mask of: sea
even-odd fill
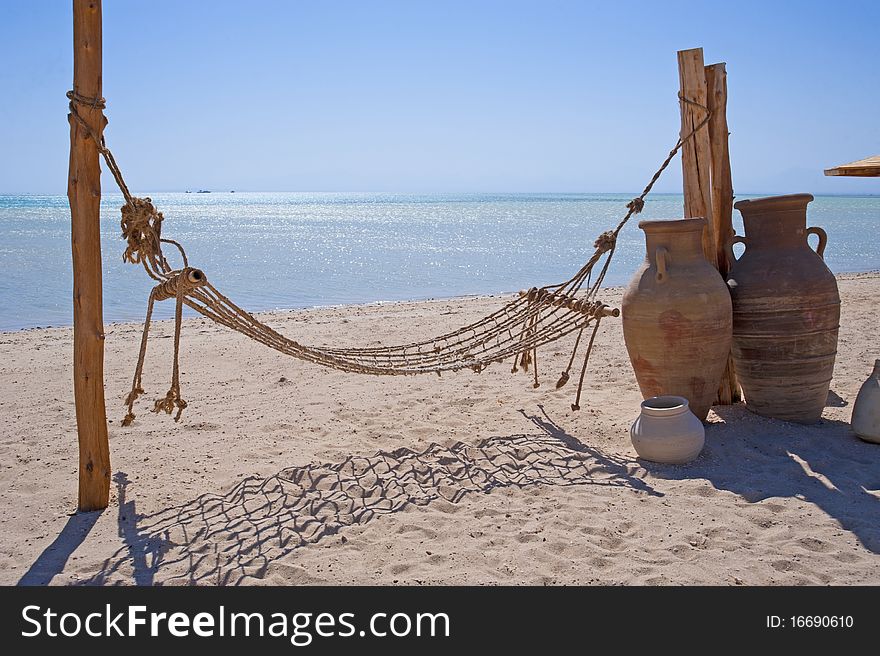
[[[239,305],[251,311],[497,294],[566,280],[592,255],[595,236],[617,224],[634,194],[549,194],[246,193],[216,192],[208,193],[155,193],[150,196],[164,215],[163,235],[185,245],[191,265],[203,269],[211,282]],[[0,331],[72,324],[72,284],[69,205],[64,195],[0,195]],[[808,224],[824,227],[829,236],[825,260],[835,273],[880,269],[880,196],[817,196],[809,207]],[[122,262],[124,246],[119,226],[121,195],[109,193],[102,198],[101,227],[103,258],[104,317],[106,322],[142,321],[152,283],[142,268]],[[681,194],[651,194],[643,212],[624,228],[605,284],[624,285],[645,255],[639,219],[681,218],[683,205]],[[173,307],[169,301],[157,307],[156,318],[170,318]],[[735,211],[734,227],[742,234],[741,220]],[[167,248],[166,254],[177,267],[174,250]]]

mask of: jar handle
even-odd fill
[[[667,266],[668,250],[664,247],[660,246],[655,251],[655,257],[657,268],[657,273],[655,278],[657,283],[665,283],[667,276]]]
[[[737,235],[732,235],[727,241],[725,245],[725,250],[727,254],[728,261],[728,265],[732,265],[737,259],[733,250],[734,244],[741,243],[747,246],[747,240],[745,237]]]
[[[819,242],[816,251],[821,258],[824,259],[824,253],[827,243],[827,234],[823,228],[819,227],[809,227],[806,231],[806,235],[814,234],[818,236]]]

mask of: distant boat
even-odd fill
[[[189,190],[187,190],[184,192],[188,194],[191,193],[193,193]]]
[[[196,193],[211,193],[211,191],[209,190],[200,190]]]
[[[235,190],[230,190],[230,193],[235,193]]]

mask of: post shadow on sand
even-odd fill
[[[708,425],[706,433],[706,446],[701,457],[684,468],[643,461],[643,466],[655,476],[670,479],[705,478],[718,489],[730,491],[751,503],[775,497],[786,498],[797,497],[815,505],[856,537],[865,548],[876,554],[880,552],[880,447],[863,442],[853,435],[847,422],[824,419],[814,425],[801,425],[758,416],[747,410],[743,404],[717,406],[713,409],[723,421]],[[745,423],[750,430],[742,430]]]
[[[64,527],[52,543],[48,546],[44,550],[18,582],[17,586],[37,586],[48,585],[54,577],[62,572],[69,558],[84,541],[104,510],[90,512],[79,512],[70,516]]]
[[[120,496],[119,533],[125,543],[87,583],[98,584],[127,579],[130,569],[136,584],[152,584],[158,571],[163,568],[165,581],[182,583],[238,584],[247,578],[264,578],[270,565],[300,547],[319,542],[348,526],[365,524],[379,516],[435,503],[457,503],[466,496],[505,487],[594,485],[624,487],[656,495],[651,486],[630,472],[639,465],[634,461],[605,454],[567,434],[547,417],[529,417],[540,432],[493,437],[471,444],[457,442],[449,446],[433,443],[420,452],[405,448],[368,456],[351,456],[338,463],[291,467],[265,478],[249,477],[224,494],[205,494],[185,504],[148,515],[136,515],[134,503],[125,501],[127,479],[123,473],[116,476]]]
[[[126,497],[127,488],[130,482],[125,472],[118,472],[112,477],[117,487],[118,500],[117,531],[123,542],[123,548],[116,554],[121,557],[113,559],[112,566],[108,567],[108,560],[97,575],[81,583],[89,585],[103,585],[118,568],[126,562],[130,563],[134,583],[138,585],[152,585],[163,557],[170,547],[161,535],[153,535],[143,534],[138,527],[138,522],[141,518],[137,513],[135,501],[128,501]]]

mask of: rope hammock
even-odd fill
[[[594,255],[567,281],[525,291],[492,314],[459,329],[431,339],[402,345],[362,348],[308,347],[284,336],[235,304],[210,283],[202,270],[190,266],[183,245],[161,236],[163,214],[155,208],[150,198],[133,197],[102,134],[97,134],[78,113],[77,105],[103,110],[106,105],[104,98],[88,98],[70,90],[70,114],[94,140],[125,199],[121,218],[122,236],[128,242],[122,260],[140,265],[157,284],[150,293],[138,358],[131,390],[125,400],[128,410],[122,424],[127,427],[135,418],[133,410],[137,398],[144,393],[141,381],[154,302],[172,299],[176,301],[172,383],[166,395],[155,402],[153,412],[174,413],[177,422],[188,403],[180,396],[179,359],[182,310],[184,304],[205,317],[284,354],[344,372],[375,375],[409,375],[471,369],[478,373],[491,364],[512,358],[512,372],[532,370],[534,388],[538,388],[537,348],[576,332],[576,337],[568,363],[555,385],[558,390],[568,382],[584,335],[588,334],[573,410],[579,410],[584,378],[601,318],[620,314],[596,298],[615,251],[618,235],[630,218],[643,210],[646,196],[682,146],[709,122],[709,108],[679,95],[680,101],[702,108],[706,116],[685,136],[680,138],[639,196],[626,203],[627,211],[617,226],[596,238]],[[172,268],[162,251],[163,243],[176,248],[182,260],[182,267]],[[598,275],[591,281],[593,270],[602,260]]]

